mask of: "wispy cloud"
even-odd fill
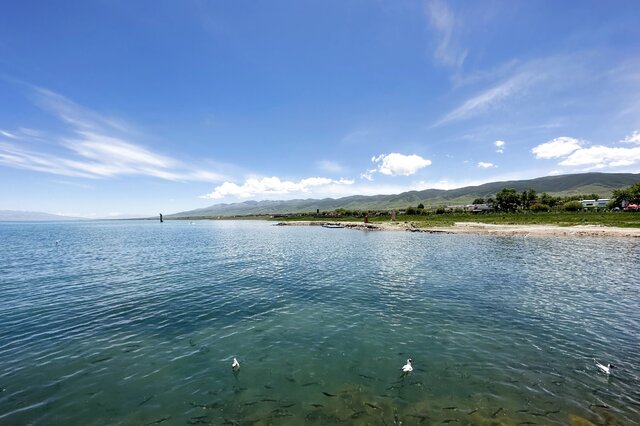
[[[468,51],[460,46],[456,38],[456,30],[460,25],[459,20],[445,2],[440,0],[432,0],[425,3],[425,13],[431,27],[436,36],[435,58],[444,65],[455,68],[461,67],[467,55]]]
[[[434,127],[442,125],[450,122],[466,119],[494,108],[507,99],[523,91],[541,77],[526,71],[521,72],[494,86],[472,97],[450,112],[434,124]]]
[[[343,166],[339,163],[335,161],[325,160],[321,160],[316,163],[318,168],[326,172],[331,173],[342,173],[345,171],[345,167]]]
[[[354,181],[345,179],[335,180],[322,177],[313,177],[295,181],[282,180],[277,177],[266,177],[261,179],[255,178],[248,179],[241,185],[231,182],[225,182],[221,185],[217,187],[211,192],[200,197],[207,199],[220,199],[230,197],[248,198],[258,196],[260,197],[274,195],[281,195],[293,193],[308,193],[312,188],[325,187],[331,185],[352,185]]]
[[[199,181],[214,182],[224,180],[224,176],[215,172],[191,167],[179,161],[157,153],[130,140],[136,136],[132,127],[119,120],[103,116],[79,105],[58,94],[45,89],[34,89],[37,104],[67,124],[69,128],[69,136],[48,135],[44,132],[31,129],[24,129],[14,132],[1,131],[0,135],[11,140],[4,142],[0,136],[0,164],[12,167],[65,176],[97,179],[125,175],[141,175],[176,181]],[[38,143],[44,140],[56,148],[56,152],[42,152]]]

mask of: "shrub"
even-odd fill
[[[582,210],[582,205],[580,202],[576,201],[571,201],[564,204],[563,207],[564,210],[570,212],[576,212]]]
[[[530,206],[530,210],[533,212],[548,212],[550,209],[549,205],[540,203],[535,203]]]

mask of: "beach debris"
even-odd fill
[[[612,369],[617,367],[611,364],[607,364],[606,366],[600,363],[596,360],[594,358],[594,361],[597,367],[598,368],[603,372],[608,375],[609,375],[612,373]]]
[[[272,410],[271,415],[270,417],[274,418],[281,417],[289,417],[293,415],[289,412],[280,408],[275,408],[277,409]]]
[[[108,356],[106,357],[105,357],[93,360],[90,361],[91,364],[95,364],[107,361],[113,358],[112,356]]]
[[[479,410],[476,408],[471,411],[467,413],[467,415],[471,415],[477,412]]]
[[[322,404],[313,403],[309,405],[313,406],[311,407],[317,408],[321,408],[325,406]]]
[[[409,358],[406,363],[401,369],[404,374],[408,374],[412,372],[413,370],[412,361],[413,360]]]
[[[337,395],[322,391],[324,392],[322,392],[325,396],[330,397],[336,397]]]
[[[365,406],[366,405],[374,409],[380,409],[380,407],[374,404],[367,402],[365,402]]]
[[[282,408],[289,408],[297,404],[293,403],[290,403],[288,404],[283,404],[279,406]]]
[[[237,359],[234,356],[233,361],[231,366],[233,371],[235,372],[239,371],[240,367],[240,365]]]
[[[441,422],[444,424],[446,424],[454,422],[459,422],[459,420],[457,419],[446,419]]]
[[[354,411],[354,413],[348,417],[351,419],[355,419],[360,417],[361,415],[367,413],[364,411]]]
[[[162,423],[166,421],[171,419],[171,416],[167,416],[151,422],[144,424],[144,426],[148,426]]]
[[[138,406],[141,406],[145,404],[149,401],[155,396],[153,395],[146,397],[143,401],[138,404]]]
[[[422,414],[408,414],[407,417],[410,417],[420,419],[419,423],[422,423],[426,420],[430,420],[430,417],[426,415]]]
[[[458,408],[455,406],[447,406],[449,407],[444,407],[441,409],[446,410],[455,410]]]
[[[261,402],[279,402],[275,399],[269,398],[265,398],[261,399]]]
[[[216,408],[216,407],[220,404],[216,402],[209,404],[205,404],[194,402],[190,402],[189,404],[193,407],[197,408],[208,409]]]
[[[320,383],[316,381],[312,382],[310,382],[302,384],[302,387],[306,387],[314,385],[319,385]]]
[[[495,418],[503,409],[503,407],[501,407],[497,409],[491,416],[493,418]]]
[[[205,424],[210,423],[206,420],[208,419],[208,415],[203,415],[199,416],[194,416],[190,418],[187,422],[189,424]]]

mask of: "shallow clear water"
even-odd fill
[[[566,424],[584,418],[599,424],[632,424],[640,422],[640,244],[639,240],[499,237],[356,231],[313,227],[276,227],[272,223],[243,221],[187,222],[118,221],[71,223],[0,223],[0,424],[398,424],[467,423],[484,424]],[[592,358],[618,366],[611,378],[597,371]],[[403,379],[399,369],[410,356],[414,361],[415,372]],[[230,367],[233,355],[242,363],[236,376]]]

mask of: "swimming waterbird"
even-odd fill
[[[412,359],[408,359],[406,364],[402,367],[402,372],[406,374],[407,374],[413,371],[412,363]]]
[[[597,367],[603,372],[608,375],[611,374],[613,368],[617,368],[614,365],[610,364],[605,365],[601,364],[596,360],[594,358],[594,361]]]
[[[233,361],[231,367],[234,372],[239,370],[240,369],[240,365],[237,359],[234,356]]]

